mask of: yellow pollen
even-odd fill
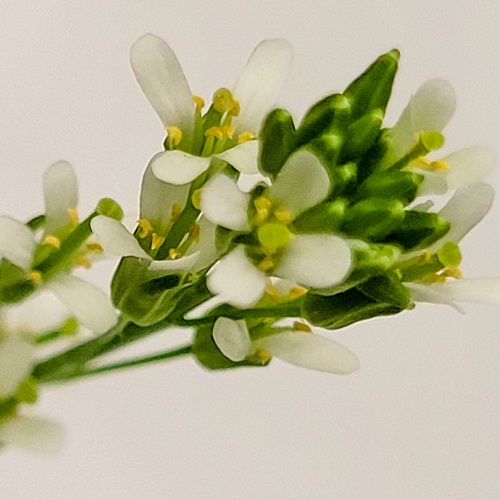
[[[182,139],[182,132],[178,127],[174,126],[167,126],[166,129],[170,142],[173,147],[175,147],[179,145]]]
[[[195,95],[193,95],[192,98],[195,103],[196,107],[196,112],[201,112],[201,111],[205,105],[205,103],[204,99],[199,96]]]
[[[152,233],[151,248],[151,250],[155,250],[161,247],[161,246],[165,240],[165,239],[163,236],[159,235],[156,233]]]
[[[431,163],[431,167],[435,170],[442,171],[447,171],[449,168],[449,166],[447,162],[443,160],[436,160]]]
[[[99,243],[95,242],[93,243],[88,243],[86,246],[86,251],[90,253],[94,253],[99,254],[103,253],[103,249],[101,245]]]
[[[195,223],[192,227],[189,232],[189,239],[194,242],[198,242],[200,237],[200,231],[201,233],[200,225],[197,223]]]
[[[53,248],[58,249],[60,248],[61,244],[61,243],[60,239],[52,235],[48,235],[44,238],[43,243],[53,247]]]
[[[273,268],[275,264],[271,257],[268,256],[263,259],[257,266],[259,269],[265,272],[269,271]]]
[[[271,355],[265,349],[261,348],[257,348],[254,353],[254,357],[256,361],[263,365],[267,364],[271,359]]]
[[[71,224],[75,226],[78,225],[79,221],[78,213],[76,209],[77,208],[69,208],[67,211],[68,214],[70,218]]]
[[[181,253],[176,249],[172,248],[170,248],[168,254],[169,252],[169,258],[172,260],[174,260],[180,257],[181,257]]]
[[[140,229],[138,235],[141,239],[145,238],[154,231],[151,223],[148,219],[143,218],[138,220],[138,225]]]
[[[289,291],[288,296],[289,299],[294,300],[306,294],[307,293],[307,289],[300,287],[297,287],[293,288]]]
[[[255,139],[255,135],[251,132],[246,132],[239,134],[239,135],[237,139],[238,144],[240,144]]]
[[[294,322],[293,327],[293,331],[297,331],[309,333],[312,333],[312,331],[310,327],[306,324],[301,322]]]
[[[233,126],[231,125],[224,125],[222,128],[222,129],[224,136],[232,139],[235,130]]]
[[[89,259],[85,256],[80,256],[76,258],[74,262],[76,266],[80,266],[86,269],[88,269],[91,267],[91,263]]]
[[[173,203],[171,211],[171,220],[176,220],[179,216],[182,210],[182,207],[177,203]]]
[[[224,133],[222,129],[220,127],[214,126],[206,130],[205,135],[206,137],[212,136],[218,139],[222,139],[224,137]]]
[[[267,198],[262,196],[254,200],[254,205],[256,209],[256,222],[261,223],[265,221],[269,217],[272,206],[271,201]]]
[[[273,213],[276,219],[284,224],[289,224],[293,219],[292,215],[288,210],[282,209],[274,209]]]
[[[29,273],[28,272],[27,279],[28,279],[36,283],[42,283],[42,276],[40,272],[35,270],[34,270]]]

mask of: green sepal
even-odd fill
[[[338,198],[334,201],[321,204],[313,207],[300,214],[293,222],[293,229],[299,233],[338,233],[341,225],[347,204],[346,200]]]
[[[360,321],[379,316],[396,314],[402,309],[390,303],[379,302],[374,300],[355,288],[352,288],[344,292],[331,296],[324,296],[308,294],[303,304],[302,312],[302,316],[313,325],[329,329],[338,329]]]
[[[289,112],[283,109],[275,109],[266,117],[261,131],[260,140],[260,151],[259,162],[261,170],[269,174],[274,177],[278,174],[289,156],[295,148],[296,143],[295,128],[292,117]]]
[[[342,148],[341,157],[341,161],[351,160],[355,160],[362,157],[373,145],[380,134],[384,112],[380,109],[376,109],[365,115],[364,115],[349,126],[345,135],[345,141]]]
[[[396,229],[387,236],[386,242],[395,243],[400,245],[406,249],[414,249],[425,248],[445,235],[450,230],[450,223],[439,214],[429,212],[408,210],[400,224]]]
[[[368,297],[379,303],[384,303],[401,309],[405,309],[409,307],[411,303],[409,291],[402,284],[395,272],[388,272],[382,275],[376,276],[360,284],[357,288],[360,291]]]
[[[122,221],[124,213],[120,205],[116,201],[111,198],[103,198],[97,203],[96,211],[99,215],[103,215],[111,218],[118,221]]]
[[[415,199],[419,186],[424,178],[422,175],[406,171],[390,170],[376,172],[369,176],[361,185],[358,189],[357,198],[385,197],[389,193],[391,198],[400,200],[407,204]]]
[[[371,112],[376,109],[380,109],[384,114],[391,94],[394,78],[398,68],[399,54],[398,50],[394,49],[389,52],[381,56],[363,73],[346,88],[344,95],[350,99],[351,105],[352,119],[356,120],[362,116]]]
[[[0,263],[0,303],[8,304],[20,302],[24,298],[31,294],[36,289],[36,285],[33,281],[26,279],[26,272],[5,259],[2,259]]]
[[[405,215],[404,205],[400,200],[380,198],[371,198],[360,201],[347,209],[341,227],[342,231],[352,236],[367,239],[379,240],[392,232],[395,228],[399,227]]]
[[[319,137],[314,139],[308,144],[308,148],[317,156],[322,159],[325,166],[331,171],[336,165],[341,149],[343,142],[343,138],[339,134],[333,133],[324,134]]]
[[[343,94],[334,94],[324,98],[313,105],[306,113],[300,125],[297,130],[297,147],[308,143],[312,140],[326,134],[334,132],[338,129],[342,129],[347,125],[350,115],[350,102]]]
[[[35,230],[43,226],[45,222],[46,218],[45,214],[44,214],[31,218],[26,224],[30,229]]]
[[[140,326],[147,326],[157,323],[167,317],[175,308],[180,297],[178,292],[185,286],[181,284],[182,276],[177,273],[162,271],[152,271],[148,269],[149,261],[142,260],[135,257],[126,257],[121,260],[111,284],[111,291],[113,303],[130,321]]]

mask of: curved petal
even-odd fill
[[[0,259],[5,258],[22,269],[28,270],[31,265],[36,244],[34,240],[32,231],[26,226],[20,222],[6,216],[0,216]]]
[[[223,152],[216,155],[216,157],[222,159],[228,163],[241,173],[250,174],[259,174],[258,163],[259,144],[257,140],[251,140],[237,145]]]
[[[326,170],[319,159],[313,154],[306,150],[300,150],[290,156],[283,167],[269,191],[270,198],[292,213],[293,217],[307,209],[316,205],[325,199],[329,192],[330,188],[330,179]]]
[[[207,219],[220,226],[237,231],[249,229],[248,214],[249,195],[242,192],[237,186],[236,182],[226,175],[222,174],[218,174],[211,178],[204,187],[201,193],[201,197],[200,204],[202,211]]]
[[[343,238],[330,235],[298,235],[288,244],[274,274],[279,277],[293,281],[303,286],[321,289],[341,283],[346,277],[350,271],[352,262],[352,257],[350,248]]]
[[[290,45],[287,41],[279,39],[270,39],[262,42],[255,48],[233,90],[235,96],[239,101],[241,110],[239,117],[235,121],[236,133],[251,132],[257,135],[263,118],[276,102],[280,94],[285,81],[288,75],[292,57],[292,50]]]
[[[179,150],[173,150],[171,151],[166,151],[157,155],[151,162],[151,167],[155,176],[162,181],[168,183],[176,185],[182,185],[187,184],[193,181],[208,169],[210,164],[210,157],[198,157]]]
[[[255,342],[253,346],[264,348],[273,356],[295,365],[310,369],[337,374],[348,374],[359,368],[359,362],[356,356],[347,348],[335,342],[318,335],[305,332],[291,331],[263,338]]]
[[[193,268],[197,261],[199,256],[199,252],[197,252],[190,255],[176,259],[162,260],[153,260],[148,267],[152,271],[158,270],[167,271],[187,271]]]
[[[132,47],[130,53],[130,62],[137,81],[146,97],[162,122],[164,126],[178,126],[183,132],[192,133],[194,126],[194,101],[185,76],[175,54],[163,40],[153,34],[146,34],[137,40]]]
[[[245,359],[251,353],[251,341],[246,324],[244,320],[235,321],[224,317],[219,317],[214,325],[212,335],[215,343],[224,356],[235,362],[239,362]]]
[[[123,224],[115,220],[105,216],[99,215],[92,219],[91,224],[91,228],[99,243],[103,247],[104,251],[115,256],[133,256],[147,260],[153,260],[140,246],[139,243],[131,233],[127,230]]]
[[[198,225],[200,230],[199,239],[195,247],[199,255],[193,270],[196,271],[209,267],[215,262],[219,254],[216,243],[216,233],[217,225],[208,220],[204,215],[198,220]]]
[[[141,186],[140,197],[140,217],[155,223],[155,227],[166,229],[166,225],[170,222],[174,205],[178,205],[182,210],[185,206],[189,192],[189,185],[176,186],[162,181],[155,176],[152,170],[151,164],[156,157],[156,155],[148,165],[144,173]]]
[[[59,275],[47,284],[47,288],[55,294],[58,298],[79,321],[84,326],[96,333],[103,333],[111,328],[116,324],[117,316],[109,297],[104,293],[92,285],[73,276],[67,275]]]
[[[43,188],[45,204],[45,212],[46,218],[44,226],[44,230],[46,234],[52,233],[63,227],[69,225],[72,221],[68,211],[70,209],[76,209],[78,202],[78,191],[76,175],[72,166],[68,163],[64,161],[59,161],[48,168],[43,177]]]
[[[494,164],[494,156],[490,151],[485,148],[477,147],[473,147],[455,152],[443,159],[448,164],[449,168],[446,174],[449,189],[461,189],[478,182],[485,178],[493,168]]]
[[[45,453],[55,453],[61,448],[64,437],[64,433],[62,427],[54,422],[40,418],[20,415],[16,415],[4,421],[0,424],[0,443],[15,445],[27,450]]]
[[[30,375],[34,357],[34,351],[33,346],[15,334],[6,334],[0,341],[0,400],[11,396],[16,390],[19,384]]]

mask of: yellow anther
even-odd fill
[[[204,99],[199,96],[195,95],[193,95],[192,98],[195,103],[196,107],[196,112],[201,112],[201,111],[205,105],[205,103]]]
[[[265,272],[269,271],[273,268],[275,264],[272,258],[268,256],[267,256],[256,266],[261,270]]]
[[[257,348],[254,353],[253,356],[256,361],[260,364],[264,365],[268,363],[271,359],[271,354],[270,356],[269,352],[262,348]]]
[[[77,208],[69,208],[67,211],[68,214],[70,218],[71,224],[75,226],[79,224],[79,220],[78,213],[76,209]]]
[[[231,125],[225,125],[222,127],[222,131],[224,135],[224,136],[232,139],[235,130],[233,126]]]
[[[229,113],[236,116],[233,111],[237,105],[239,111],[239,105],[230,90],[226,88],[219,88],[213,95],[213,106],[215,110],[221,113]]]
[[[272,206],[271,201],[267,198],[262,196],[254,200],[254,205],[256,209],[256,221],[258,224],[264,222],[269,217]]]
[[[239,134],[237,141],[239,145],[240,144],[255,139],[255,135],[251,132],[246,132]]]
[[[201,210],[201,189],[199,189],[194,191],[191,197],[191,202],[194,208],[198,209],[196,210]]]
[[[176,220],[179,216],[182,210],[182,209],[181,205],[177,203],[173,203],[172,205],[171,212],[171,219],[172,221]]]
[[[151,250],[155,250],[161,247],[161,246],[165,240],[165,237],[162,236],[157,234],[158,233],[152,233],[151,248]]]
[[[89,259],[85,256],[81,255],[83,256],[79,256],[74,260],[74,264],[77,266],[80,266],[86,269],[88,269],[91,267],[91,263]]]
[[[312,331],[310,327],[306,324],[302,322],[294,322],[293,327],[293,331],[297,331],[309,333],[312,333]]]
[[[288,298],[291,300],[294,300],[306,294],[307,293],[307,289],[300,287],[295,287],[291,289],[288,294]]]
[[[51,246],[56,249],[59,249],[61,245],[61,243],[60,239],[52,235],[48,235],[44,238],[43,243],[50,246]]]
[[[42,276],[40,272],[35,270],[32,271],[27,274],[27,279],[28,279],[36,283],[41,283],[42,281]]]
[[[287,210],[283,209],[274,209],[273,213],[276,219],[286,225],[292,222],[293,218],[291,213]]]
[[[177,258],[181,257],[181,254],[177,249],[171,248],[170,247],[168,254],[169,254],[169,258],[172,260],[179,259]]]
[[[449,168],[449,166],[447,162],[443,160],[436,160],[431,163],[431,166],[433,170],[443,171],[447,171]]]
[[[174,126],[167,126],[166,130],[168,134],[169,141],[172,147],[175,147],[179,145],[182,139],[182,132],[178,127]]]
[[[85,248],[87,252],[92,253],[100,254],[103,253],[103,248],[99,243],[95,242],[91,243],[88,243]]]
[[[142,239],[148,237],[153,231],[153,227],[151,223],[148,219],[143,218],[138,220],[138,225],[140,229],[138,236]]]
[[[209,137],[210,136],[214,137],[218,139],[222,139],[224,137],[224,133],[222,129],[221,128],[217,126],[213,126],[206,130],[205,135],[205,136]]]
[[[463,277],[462,271],[457,267],[458,268],[448,268],[444,269],[441,273],[441,276],[443,276],[446,278],[450,277],[448,278],[462,279]]]
[[[200,230],[200,225],[197,223],[195,223],[192,227],[189,232],[189,236],[188,236],[190,241],[197,242],[199,241],[201,229]]]
[[[229,112],[230,115],[234,116],[238,116],[240,113],[240,106],[239,101],[235,99],[234,102],[233,106]]]
[[[274,299],[278,299],[280,298],[280,294],[279,293],[276,289],[271,280],[268,280],[266,284],[265,293],[270,297]]]

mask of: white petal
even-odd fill
[[[72,166],[68,163],[64,161],[59,161],[48,168],[43,177],[43,188],[44,194],[46,222],[45,220],[44,230],[46,234],[50,234],[71,223],[71,219],[68,210],[76,208],[78,203],[78,191],[76,175]]]
[[[158,155],[152,160],[151,165],[154,175],[162,181],[176,185],[182,185],[187,184],[193,181],[208,169],[210,164],[210,157],[198,157],[179,150],[172,151],[167,151]]]
[[[16,390],[19,384],[30,376],[34,355],[34,350],[32,345],[15,334],[7,334],[1,338],[0,343],[0,400],[12,395]]]
[[[147,260],[153,260],[140,246],[139,243],[131,233],[127,230],[123,224],[115,220],[105,216],[100,215],[93,218],[91,222],[91,228],[99,243],[103,248],[105,252],[115,256],[133,256]]]
[[[447,305],[452,307],[461,313],[465,313],[465,310],[459,305],[454,302],[451,297],[448,296],[445,290],[441,287],[436,287],[435,284],[411,283],[405,283],[407,288],[413,301],[418,302],[441,304]]]
[[[55,294],[59,299],[80,322],[84,326],[96,333],[102,333],[114,326],[117,320],[117,316],[109,297],[104,293],[92,285],[73,276],[65,275],[59,275],[47,284],[47,288]]]
[[[443,217],[451,223],[451,230],[445,235],[443,239],[458,242],[474,227],[479,223],[488,212],[492,206],[494,194],[493,188],[488,184],[480,182],[456,192],[445,206],[440,212]]]
[[[208,267],[215,262],[219,254],[216,243],[216,231],[217,225],[208,220],[204,215],[198,221],[200,232],[199,239],[195,247],[199,255],[199,257],[193,269],[195,272]]]
[[[25,270],[29,269],[31,265],[36,244],[34,240],[32,231],[25,225],[7,216],[0,216],[0,259],[5,258],[17,266]]]
[[[443,159],[448,164],[449,168],[446,174],[448,185],[450,189],[461,189],[478,182],[484,179],[490,172],[493,168],[494,164],[494,156],[489,150],[479,147],[472,147],[459,151],[455,152]]]
[[[310,369],[337,374],[348,374],[359,368],[359,362],[355,355],[347,348],[333,341],[312,333],[292,331],[270,336],[259,340],[254,343],[254,347],[262,347],[272,355],[292,364]]]
[[[191,133],[194,126],[194,101],[185,76],[175,54],[163,40],[153,34],[146,34],[137,40],[131,49],[130,60],[135,76],[143,92],[165,126],[177,126],[184,132]]]
[[[239,144],[215,156],[225,161],[231,165],[237,170],[242,173],[251,175],[259,173],[258,164],[259,145],[257,140],[252,140]]]
[[[226,175],[220,174],[212,177],[202,190],[200,203],[202,211],[206,218],[216,224],[226,228],[238,231],[249,229],[248,218],[248,205],[250,196],[242,192],[237,186],[236,182]]]
[[[152,261],[148,267],[150,270],[177,271],[187,271],[193,268],[197,261],[199,257],[199,253],[198,252],[177,259],[161,260],[156,260]]]
[[[166,226],[170,221],[174,204],[178,205],[181,209],[185,206],[189,192],[189,185],[176,186],[159,180],[154,174],[150,162],[147,167],[143,176],[141,187],[140,200],[140,217],[145,218],[154,223],[159,230],[166,229]]]
[[[4,443],[18,446],[24,449],[31,451],[47,453],[55,453],[61,448],[64,436],[63,430],[59,424],[40,418],[19,415],[8,419],[0,424],[0,444]]]
[[[275,271],[275,275],[295,282],[303,286],[321,289],[335,285],[342,282],[350,272],[352,261],[352,257],[350,248],[343,238],[327,235],[298,235],[287,245],[281,260]]]
[[[212,336],[217,346],[224,355],[232,361],[237,362],[244,360],[250,354],[251,348],[251,342],[247,327],[244,320],[235,321],[221,316],[214,324]]]
[[[329,192],[330,188],[330,180],[327,172],[318,158],[313,154],[306,150],[300,150],[290,156],[283,167],[269,191],[269,195],[271,199],[281,205],[286,209],[292,212],[294,217],[305,210],[316,205],[325,199]]]
[[[242,308],[250,307],[256,304],[264,293],[266,284],[266,278],[264,273],[256,268],[246,256],[245,251],[243,246],[238,246],[214,265],[207,275],[207,286],[211,293],[222,296],[225,302],[235,307]]]
[[[292,58],[292,50],[290,44],[283,39],[264,40],[255,48],[234,88],[234,93],[240,104],[241,112],[235,123],[237,134],[248,131],[257,135],[260,129],[261,121],[274,105],[278,98],[288,74]]]

